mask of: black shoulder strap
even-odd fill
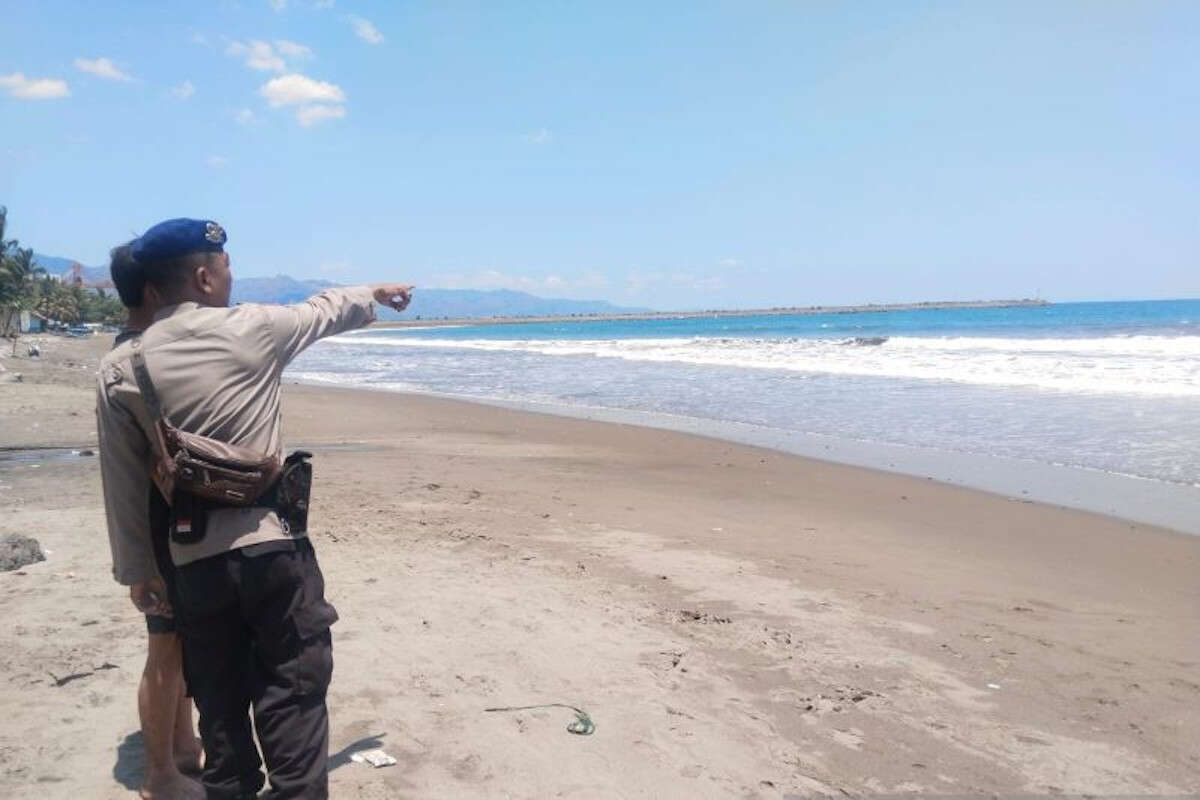
[[[131,358],[135,379],[147,410],[152,420],[157,423],[163,420],[163,415],[160,401],[148,371],[145,359],[141,349],[141,340],[139,336],[131,341],[132,354]]]

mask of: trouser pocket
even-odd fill
[[[324,694],[330,684],[333,667],[332,645],[330,627],[338,618],[335,608],[322,598],[308,603],[295,612],[293,618],[298,650],[295,659],[295,689],[300,694]]]

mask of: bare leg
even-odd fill
[[[203,800],[203,790],[198,782],[182,775],[174,762],[173,741],[182,683],[182,670],[178,637],[174,633],[149,634],[147,661],[138,690],[138,704],[146,757],[146,772],[141,797],[147,800]]]
[[[195,734],[193,723],[193,703],[186,693],[186,687],[181,679],[180,686],[179,701],[176,713],[173,740],[174,761],[178,769],[185,774],[198,775],[203,768],[203,750],[201,740]]]

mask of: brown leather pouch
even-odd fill
[[[180,430],[161,420],[165,450],[170,466],[166,467],[173,475],[174,489],[233,506],[250,506],[271,487],[279,476],[281,465],[277,457],[264,455],[257,451]]]

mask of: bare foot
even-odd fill
[[[198,737],[192,737],[191,747],[185,744],[177,747],[174,756],[176,766],[180,772],[186,775],[198,776],[202,771],[204,763],[204,753],[201,741]]]
[[[138,795],[144,800],[204,800],[206,794],[201,784],[194,779],[176,772],[168,775],[148,779]]]

